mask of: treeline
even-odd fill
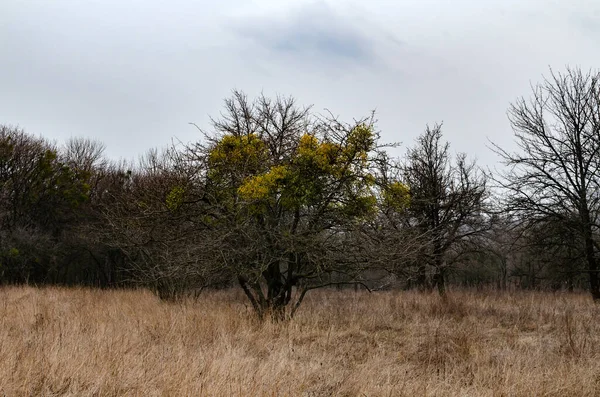
[[[259,316],[269,313],[292,316],[309,290],[325,286],[361,285],[369,289],[396,288],[436,289],[443,294],[447,285],[569,289],[585,287],[600,298],[597,270],[600,151],[600,94],[597,74],[569,70],[564,74],[555,74],[535,88],[531,100],[521,99],[508,110],[519,150],[514,153],[494,148],[507,162],[507,170],[495,175],[482,170],[464,154],[454,155],[442,134],[442,125],[428,126],[400,159],[391,158],[377,131],[373,115],[347,123],[330,114],[322,116],[286,97],[249,99],[237,91],[227,100],[220,118],[212,120],[211,131],[199,131],[199,142],[149,151],[135,164],[111,162],[103,156],[104,144],[79,137],[59,146],[10,126],[0,127],[0,280],[4,283],[87,285],[102,287],[141,285],[151,288],[165,298],[198,292],[207,287],[241,286]]]

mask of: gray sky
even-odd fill
[[[135,158],[149,148],[168,144],[174,136],[185,142],[200,139],[189,121],[208,128],[209,115],[218,116],[223,100],[235,87],[253,96],[259,93],[292,95],[318,112],[326,108],[346,119],[360,118],[376,108],[383,139],[404,143],[399,155],[427,125],[443,120],[445,135],[454,151],[466,152],[484,165],[493,165],[496,157],[487,149],[488,139],[510,146],[513,136],[506,117],[506,108],[517,96],[530,94],[530,82],[538,82],[550,66],[561,71],[567,64],[587,69],[600,66],[600,2],[596,0],[374,0],[368,1],[337,0],[325,1],[225,0],[208,2],[176,0],[1,0],[0,5],[0,123],[18,125],[29,132],[61,142],[72,136],[85,136],[103,141],[111,158]]]

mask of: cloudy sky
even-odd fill
[[[454,151],[467,152],[485,165],[493,165],[497,158],[487,149],[488,139],[509,146],[513,136],[505,112],[511,101],[530,92],[530,83],[539,81],[549,66],[560,71],[567,65],[595,68],[600,67],[600,3],[596,0],[334,0],[328,1],[222,0],[218,1],[100,0],[1,0],[0,5],[0,123],[17,125],[29,132],[61,142],[72,136],[86,136],[106,142],[109,157],[136,158],[148,148],[167,145],[173,137],[186,142],[200,138],[189,121],[208,128],[210,115],[218,115],[223,101],[235,87],[253,96],[259,93],[291,95],[320,112],[326,108],[345,119],[360,118],[375,108],[384,140],[410,145],[427,123],[444,122],[444,132]]]

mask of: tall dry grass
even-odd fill
[[[428,294],[413,292],[354,292],[318,291],[308,296],[296,319],[287,323],[260,323],[255,321],[242,296],[234,292],[214,292],[203,295],[196,301],[164,303],[145,291],[104,291],[81,289],[6,287],[0,290],[0,396],[422,396],[600,396],[600,309],[585,295],[520,292],[515,293],[451,291],[447,300]]]

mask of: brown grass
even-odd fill
[[[77,289],[11,287],[0,289],[0,396],[11,396],[406,396],[600,396],[600,309],[585,295],[520,292],[515,293],[451,291],[447,300],[428,294],[413,292],[354,292],[318,291],[308,296],[296,319],[288,323],[257,323],[238,292],[210,292],[193,301],[168,304],[143,291],[104,291]]]

